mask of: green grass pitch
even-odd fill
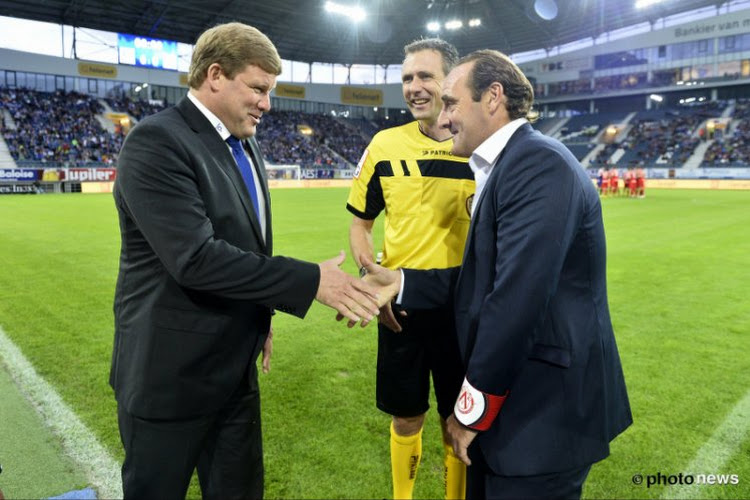
[[[726,455],[719,470],[692,471],[685,469],[750,389],[750,191],[649,190],[646,199],[611,198],[603,200],[608,242],[609,300],[636,423],[612,444],[612,457],[594,466],[583,495],[589,498],[657,498],[669,492],[662,486],[633,485],[632,475],[671,475],[695,473],[738,474],[739,485],[702,487],[696,495],[705,498],[750,498],[750,415],[738,423],[740,442],[725,443],[714,453]],[[120,239],[111,195],[0,196],[0,325],[118,461],[122,456],[115,416],[115,402],[107,382],[113,336],[112,303]],[[275,346],[271,374],[261,375],[267,498],[389,498],[391,493],[388,442],[389,418],[374,408],[375,326],[351,329],[333,321],[333,311],[315,304],[304,321],[280,314],[274,318]],[[347,189],[279,189],[273,191],[275,253],[321,262],[348,247]],[[442,498],[442,461],[437,416],[429,412],[424,437],[424,456],[415,491],[415,498]],[[345,269],[355,272],[348,255]],[[200,494],[194,483],[189,494]],[[381,224],[375,227],[380,242]]]

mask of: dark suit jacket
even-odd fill
[[[271,257],[272,244],[270,204],[266,204],[267,230],[265,242],[248,193],[229,148],[202,113],[185,97],[178,105],[143,120],[128,134],[120,154],[114,196],[119,216],[122,245],[114,305],[115,334],[110,381],[119,404],[136,416],[161,419],[182,418],[209,413],[221,407],[250,370],[253,383],[255,376],[255,362],[269,330],[271,311],[275,309],[303,317],[314,299],[319,281],[319,266],[283,257]],[[266,200],[270,200],[263,162],[254,138],[245,142],[261,180]]]
[[[622,370],[609,315],[606,285],[606,252],[600,200],[587,174],[565,146],[524,125],[514,133],[490,174],[475,211],[461,268],[436,271],[405,271],[405,285],[402,303],[405,307],[432,307],[453,300],[460,346],[469,383],[482,392],[499,396],[510,392],[491,428],[479,435],[469,453],[482,452],[490,468],[498,475],[535,475],[569,470],[601,460],[609,454],[609,442],[632,422]]]

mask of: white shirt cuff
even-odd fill
[[[401,274],[401,280],[399,293],[396,298],[395,302],[397,305],[401,305],[403,295],[405,280],[403,269],[399,269],[399,270]]]

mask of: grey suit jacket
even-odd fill
[[[267,231],[265,242],[243,179],[226,144],[192,102],[185,98],[174,107],[144,119],[128,134],[120,154],[114,196],[119,218],[122,243],[114,305],[115,333],[110,381],[119,404],[132,414],[146,418],[181,418],[208,413],[222,406],[249,370],[255,380],[255,362],[269,329],[272,309],[303,317],[313,301],[319,281],[319,266],[285,257],[272,257],[271,204],[266,205]],[[270,200],[262,158],[254,139],[244,142],[262,181],[266,201]]]
[[[488,430],[479,434],[469,452],[481,454],[495,474],[514,476],[547,474],[583,467],[609,455],[609,442],[633,422],[609,312],[606,283],[606,250],[600,200],[587,174],[565,146],[525,125],[515,132],[495,164],[475,210],[461,267],[447,270],[415,271],[405,270],[405,285],[402,303],[405,307],[431,307],[452,302],[455,309],[457,330],[468,381],[481,392],[498,396],[509,393],[498,415]]]

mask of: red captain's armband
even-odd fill
[[[465,426],[480,431],[484,431],[488,429],[497,416],[509,392],[502,396],[498,396],[485,393],[473,387],[465,378],[454,407],[454,413],[457,420]]]

